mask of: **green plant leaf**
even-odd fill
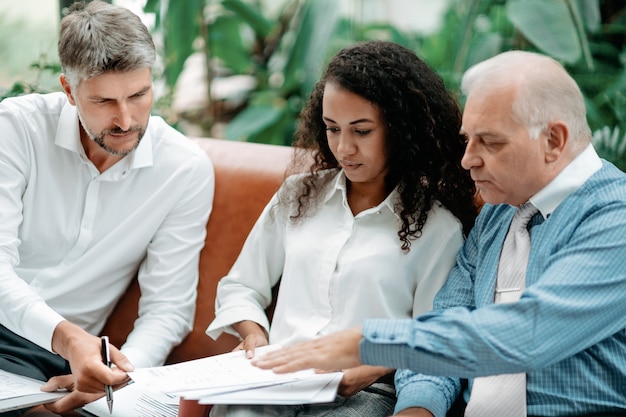
[[[145,5],[144,5],[143,9],[145,13],[160,13],[161,1],[159,0],[147,0]]]
[[[253,30],[258,37],[265,38],[269,35],[273,27],[272,23],[268,20],[253,7],[240,0],[223,0],[222,3],[223,7],[233,12],[244,20]]]
[[[223,65],[230,69],[237,74],[242,74],[249,73],[253,65],[253,61],[250,58],[250,53],[245,46],[241,36],[241,26],[242,20],[235,16],[218,16],[215,20],[208,25],[209,43],[209,49],[212,57],[216,57],[222,60]]]
[[[600,7],[598,0],[576,0],[576,3],[580,12],[586,28],[588,28],[590,32],[594,32],[598,31],[601,27],[602,23]]]
[[[599,156],[613,162],[617,167],[626,172],[626,129],[618,127],[611,128],[605,125],[604,127],[593,132],[592,142]]]
[[[289,92],[295,90],[308,93],[319,78],[327,62],[327,53],[331,39],[336,29],[340,16],[334,0],[309,0],[304,3],[304,7],[294,43],[290,49],[286,64],[283,71],[284,75],[284,82],[281,88],[283,92]]]
[[[502,50],[504,40],[501,34],[496,32],[488,32],[486,33],[477,34],[472,42],[472,47],[468,52],[468,57],[465,65],[468,67],[494,56],[501,52]]]
[[[363,28],[361,38],[364,40],[387,40],[407,47],[411,47],[411,39],[404,33],[392,24],[380,23],[373,23],[375,24],[370,24]]]
[[[278,120],[277,120],[266,128],[258,131],[249,136],[248,141],[253,142],[287,146],[291,145],[294,131],[295,131],[295,118],[296,114],[290,112],[284,109],[281,114]]]
[[[167,85],[172,89],[183,69],[186,59],[194,52],[193,47],[194,40],[199,36],[200,28],[200,23],[202,19],[202,10],[203,0],[187,0],[183,1],[168,1],[167,11],[162,22],[164,45],[165,74]]]
[[[508,17],[517,29],[534,45],[540,50],[560,60],[573,64],[581,58],[582,52],[580,41],[578,37],[576,25],[564,0],[508,0],[506,7]]]
[[[251,136],[256,134],[261,131],[266,129],[274,124],[280,119],[283,112],[282,108],[269,104],[253,104],[251,103],[231,121],[227,125],[225,131],[226,138],[230,140],[243,141],[248,141]],[[266,142],[271,142],[268,137]]]

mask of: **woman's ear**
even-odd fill
[[[560,121],[549,123],[546,132],[547,138],[545,146],[545,152],[546,162],[554,162],[558,160],[565,150],[569,139],[569,130],[566,124]]]

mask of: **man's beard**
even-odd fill
[[[78,117],[82,127],[92,141],[99,145],[104,150],[108,153],[115,156],[126,156],[136,149],[145,133],[147,127],[140,125],[133,125],[127,130],[123,130],[118,127],[111,129],[106,129],[97,134],[89,129],[83,119],[80,111],[77,111]],[[133,147],[129,149],[117,150],[110,147],[105,143],[104,138],[106,135],[131,133],[132,132],[138,132],[137,140]]]

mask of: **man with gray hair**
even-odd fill
[[[213,166],[204,152],[158,117],[149,115],[154,99],[151,72],[156,56],[151,34],[139,18],[126,8],[96,1],[75,3],[62,21],[58,46],[63,73],[60,78],[63,92],[42,95],[34,94],[7,99],[0,103],[0,129],[3,139],[0,154],[0,369],[46,381],[45,389],[70,388],[75,392],[45,407],[54,412],[66,412],[103,395],[104,385],[117,385],[128,381],[127,372],[139,367],[162,365],[173,346],[179,343],[191,329],[195,308],[199,253],[204,244],[206,224],[212,205],[214,189]],[[100,333],[108,316],[135,275],[140,285],[139,317],[121,350],[111,345],[112,370],[102,363]]]
[[[457,258],[457,263],[434,302],[434,311],[412,320],[366,320],[361,327],[271,353],[255,362],[258,366],[284,373],[306,368],[339,369],[365,364],[401,369],[396,374],[396,389],[412,400],[396,404],[396,415],[443,417],[460,391],[460,378],[470,380],[463,398],[468,401],[464,416],[626,416],[625,384],[626,378],[626,267],[626,174],[598,156],[590,143],[590,130],[586,122],[584,99],[578,87],[562,66],[551,58],[530,52],[508,51],[468,69],[461,84],[467,97],[461,131],[468,138],[462,165],[469,170],[485,204]],[[435,385],[429,375],[448,376],[447,384]]]

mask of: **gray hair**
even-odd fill
[[[590,142],[591,132],[586,119],[586,111],[584,99],[579,87],[562,65],[550,57],[536,53],[521,51],[508,51],[475,65],[466,71],[461,82],[461,89],[466,96],[474,91],[481,92],[500,89],[504,91],[512,87],[516,88],[515,98],[512,104],[513,117],[527,128],[530,138],[537,139],[550,123],[559,120],[565,123],[569,130],[572,150],[580,151]]]
[[[156,55],[155,47],[150,33],[139,17],[126,8],[97,1],[90,2],[80,1],[73,4],[67,12],[66,16],[62,19],[58,47],[58,51],[64,75],[73,89],[77,87],[80,81],[89,79],[107,72],[124,72],[153,67]]]

